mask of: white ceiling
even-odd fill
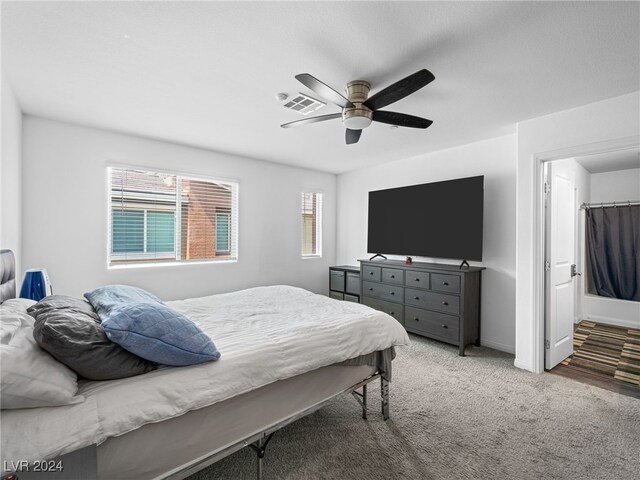
[[[209,149],[338,173],[514,132],[515,122],[638,90],[640,85],[640,3],[634,2],[132,2],[2,2],[2,66],[25,113],[181,143]],[[356,145],[345,145],[344,128],[339,119],[290,129],[281,129],[278,125],[304,117],[282,107],[274,94],[308,92],[293,76],[307,71],[339,91],[351,80],[364,79],[372,84],[372,93],[422,68],[432,70],[437,80],[419,91],[385,109],[431,118],[435,123],[427,130],[394,128],[373,122]],[[328,105],[315,114],[339,113],[338,106]]]
[[[640,149],[636,148],[631,148],[612,152],[576,157],[575,160],[582,165],[585,169],[591,173],[599,173],[640,168]]]

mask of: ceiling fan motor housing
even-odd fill
[[[343,108],[342,117],[344,126],[349,129],[359,130],[367,127],[372,123],[373,111],[362,104],[367,100],[370,89],[370,84],[362,80],[357,80],[348,83],[345,89],[348,99],[355,106],[351,107]]]

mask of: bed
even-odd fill
[[[78,393],[86,397],[83,403],[58,407],[22,408],[2,411],[2,461],[63,459],[68,463],[67,474],[74,468],[81,468],[77,478],[120,479],[184,478],[245,446],[257,452],[257,477],[262,477],[262,459],[272,435],[282,427],[320,408],[339,394],[353,394],[360,404],[363,418],[367,419],[367,384],[380,380],[381,415],[389,419],[389,385],[394,347],[408,344],[407,334],[398,322],[391,317],[362,305],[334,300],[290,286],[271,286],[166,303],[172,308],[185,314],[213,338],[222,354],[219,361],[187,367],[165,367],[139,376],[109,381],[80,381]],[[0,258],[4,286],[14,281],[14,286],[0,290],[2,301],[15,296],[15,279],[6,273],[13,269],[10,253],[2,252]]]

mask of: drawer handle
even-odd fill
[[[388,313],[390,314],[389,315],[393,316],[394,314],[394,312],[392,311]]]
[[[417,296],[413,298],[416,300],[420,300],[420,297]]]
[[[443,328],[447,329],[448,327],[448,326],[443,324],[442,327]]]
[[[413,320],[415,321],[419,321],[419,318],[418,317],[414,317]]]
[[[395,292],[391,291],[389,292],[391,295],[395,295]]]
[[[374,290],[373,287],[369,287],[369,291],[373,291]]]
[[[395,275],[391,275],[390,278],[394,279],[395,277]]]
[[[447,306],[449,305],[448,302],[444,301],[443,300],[442,305]]]
[[[442,282],[444,286],[448,286],[450,284],[448,282],[444,281]]]
[[[374,272],[370,271],[369,273],[370,275],[374,275]]]
[[[419,282],[420,280],[420,278],[415,278],[414,281]]]

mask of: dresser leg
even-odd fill
[[[461,343],[459,347],[459,356],[465,357],[465,345]]]

